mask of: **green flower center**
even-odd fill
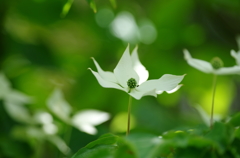
[[[223,67],[223,63],[221,59],[218,57],[214,57],[211,61],[211,63],[214,69],[216,69],[216,70],[222,67]]]
[[[137,86],[137,82],[134,78],[130,78],[127,82],[128,87],[131,89],[136,87]]]

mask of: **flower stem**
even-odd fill
[[[212,102],[211,116],[210,121],[210,128],[211,130],[213,125],[213,121],[214,107],[214,102],[216,87],[217,75],[214,74],[213,79],[213,87]]]
[[[129,98],[128,109],[128,120],[127,127],[126,136],[130,133],[130,129],[131,115],[131,106],[132,98],[129,94]]]

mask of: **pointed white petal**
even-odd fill
[[[47,105],[50,110],[61,119],[65,122],[68,123],[70,118],[70,115],[72,111],[72,109],[70,105],[64,98],[62,91],[60,89],[56,88],[48,99],[47,101]]]
[[[100,73],[98,73],[89,68],[89,70],[91,70],[91,71],[96,78],[99,84],[103,87],[108,88],[112,88],[119,89],[125,91],[124,88],[123,88],[119,85],[116,83],[111,82],[107,80],[105,80],[98,74]]]
[[[4,98],[4,97],[10,93],[11,89],[11,85],[9,81],[5,75],[1,72],[0,73],[0,88],[1,86],[0,91],[0,99]]]
[[[142,64],[139,59],[137,51],[138,47],[136,46],[131,56],[133,64],[133,69],[135,70],[139,77],[139,85],[146,81],[147,81],[148,77],[149,77],[149,73],[146,69]]]
[[[9,91],[6,95],[5,93],[5,97],[4,99],[8,102],[20,104],[26,104],[31,102],[32,100],[33,99],[23,93],[19,91],[13,90]]]
[[[51,135],[47,137],[47,140],[54,144],[63,154],[68,155],[71,151],[71,150],[64,141],[63,139],[56,135]]]
[[[94,126],[87,124],[83,124],[75,126],[79,129],[79,130],[89,134],[93,135],[97,134],[97,130]]]
[[[178,85],[183,79],[185,75],[179,76],[167,74],[166,74],[164,75],[159,79],[157,80],[149,80],[145,82],[141,85],[139,86],[139,90],[142,91],[149,91],[153,89],[156,89],[156,93],[157,91],[159,95],[162,91],[170,91],[176,88]]]
[[[186,61],[187,59],[188,64],[193,67],[203,72],[207,73],[211,73],[213,72],[213,68],[211,64],[208,62],[201,60],[192,58],[189,52],[187,51],[189,50],[184,49],[183,51],[184,53],[184,57]]]
[[[234,57],[236,61],[237,65],[239,65],[240,67],[240,51],[237,52],[233,50],[231,50],[231,54],[233,58]]]
[[[134,98],[138,100],[139,100],[144,96],[152,96],[156,97],[157,95],[155,91],[157,90],[153,89],[148,91],[140,91],[140,90],[136,88],[137,89],[132,89],[130,93],[128,94],[130,95]]]
[[[223,67],[219,69],[214,71],[215,74],[220,75],[227,75],[240,74],[240,66],[234,66],[232,67]]]
[[[105,80],[117,83],[117,80],[115,76],[112,72],[104,71],[102,70],[100,66],[94,58],[92,58],[97,69],[99,75]]]
[[[236,60],[237,56],[237,52],[235,50],[231,50],[230,52],[231,56],[235,58]]]
[[[110,116],[107,112],[99,111],[100,110],[87,109],[89,110],[84,110],[77,113],[73,116],[72,120],[74,124],[83,124],[98,125],[108,120],[109,120]]]
[[[72,124],[80,130],[85,132],[89,134],[96,134],[97,132],[96,128],[94,126],[98,125],[108,120],[109,120],[110,116],[108,113],[97,110],[84,110],[79,112],[72,117]]]
[[[121,86],[125,87],[129,87],[127,86],[127,82],[130,78],[134,78],[137,82],[138,84],[139,82],[139,78],[137,74],[133,68],[133,65],[131,57],[129,51],[129,44],[125,51],[117,65],[115,69],[114,68],[114,73],[118,81],[121,85]]]
[[[165,91],[170,94],[175,92],[183,86],[182,83],[181,85],[177,85],[176,87],[169,91]],[[163,91],[156,91],[157,94],[159,94],[163,93]]]
[[[4,105],[5,109],[10,116],[17,121],[25,123],[30,124],[34,123],[34,120],[31,119],[31,115],[28,109],[24,105],[14,102],[5,101]]]

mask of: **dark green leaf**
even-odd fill
[[[116,151],[117,145],[118,144],[116,144],[119,138],[119,137],[112,134],[105,134],[98,139],[90,143],[83,148],[78,151],[72,158],[107,158],[105,157],[110,158],[113,156],[115,149]]]
[[[232,142],[234,135],[234,133],[232,127],[228,125],[221,122],[216,122],[213,127],[210,131],[206,136],[207,139],[214,141],[214,145],[213,148],[216,148],[221,155],[224,151],[225,151],[227,146]]]
[[[133,148],[132,144],[131,144],[127,141],[124,139],[119,139],[118,143],[118,147],[115,153],[115,157],[113,158],[137,158],[136,156],[136,152]]]
[[[230,124],[236,127],[239,126],[240,126],[240,113],[235,114],[230,120],[229,123]]]

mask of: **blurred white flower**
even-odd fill
[[[72,118],[72,124],[80,130],[93,135],[97,133],[97,129],[94,126],[98,125],[108,120],[109,120],[110,116],[108,113],[97,110],[93,110],[87,109],[89,110],[83,110],[76,113]]]
[[[62,92],[60,89],[55,89],[51,96],[49,98],[47,102],[47,104],[50,110],[58,117],[64,122],[75,127],[81,131],[88,133],[93,135],[97,133],[97,129],[94,127],[96,126],[108,120],[109,120],[110,116],[108,113],[97,110],[89,109],[84,110],[76,112],[71,118],[72,109],[68,102],[64,99]]]
[[[236,74],[240,74],[240,66],[236,66],[236,65],[232,67],[221,67],[223,66],[220,59],[218,58],[214,58],[213,62],[211,63],[203,60],[192,58],[188,50],[184,49],[183,51],[185,60],[187,61],[189,65],[205,73],[210,73],[218,75],[227,75]]]
[[[235,50],[231,50],[231,54],[233,58],[234,57],[238,66],[240,66],[240,35],[238,35],[236,39],[238,46],[239,50],[236,52]]]
[[[231,50],[231,54],[233,58],[234,57],[238,66],[240,66],[240,49],[237,53],[235,50]]]
[[[25,123],[33,123],[29,111],[25,105],[26,104],[30,103],[32,100],[33,99],[23,93],[12,88],[10,82],[4,74],[0,72],[0,100],[3,100],[4,104],[3,105],[10,116],[17,121]]]
[[[97,62],[94,58],[92,58],[96,67],[98,72],[96,72],[89,68],[98,81],[101,86],[107,88],[113,88],[121,90],[126,92],[130,95],[136,99],[140,99],[144,96],[150,95],[155,97],[164,91],[171,93],[177,90],[182,86],[178,84],[181,82],[185,75],[179,76],[172,75],[168,74],[163,75],[160,79],[150,80],[147,81],[149,74],[145,67],[140,63],[137,52],[137,47],[134,49],[132,54],[130,56],[129,49],[129,45],[125,51],[116,67],[115,66],[114,72],[103,71]]]

